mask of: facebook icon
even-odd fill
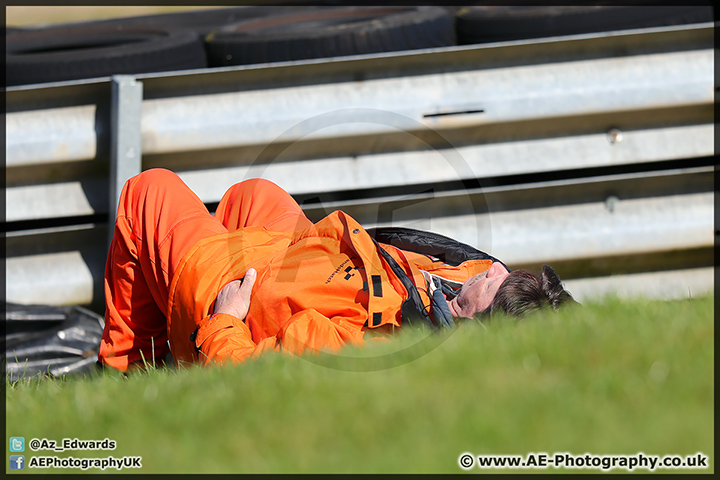
[[[24,470],[24,455],[11,455],[10,458],[10,469],[13,470]]]

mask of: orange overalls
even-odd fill
[[[296,353],[308,350],[338,350],[344,343],[362,343],[365,329],[392,325],[401,326],[400,306],[407,297],[407,291],[379,253],[376,245],[364,229],[350,216],[337,210],[313,225],[290,195],[270,181],[255,178],[236,184],[224,194],[214,217],[178,176],[168,170],[152,169],[130,179],[123,188],[105,273],[106,315],[99,357],[102,363],[126,372],[129,363],[164,359],[168,352],[168,341],[175,363],[241,361],[268,348]],[[471,260],[457,266],[447,265],[427,256],[382,245],[417,286],[425,306],[429,304],[422,269],[459,282],[490,268],[491,260]],[[246,321],[224,314],[212,316],[215,298],[225,284],[244,276],[250,266],[258,272]]]

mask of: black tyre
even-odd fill
[[[188,30],[196,32],[202,37],[224,26],[250,19],[286,13],[295,10],[307,9],[311,7],[270,6],[247,6],[243,7],[234,7],[197,10],[159,14],[117,18],[85,22],[81,25],[95,24],[100,25],[121,25],[125,27],[143,27],[164,28],[176,30]]]
[[[446,9],[439,7],[319,7],[313,9],[249,20],[225,27],[209,35],[205,38],[209,66],[221,66],[297,60],[447,46],[455,44],[454,18]]]
[[[469,44],[566,35],[647,27],[705,22],[713,20],[712,7],[693,6],[507,6],[476,6],[461,8],[456,15],[456,27],[459,44]]]
[[[194,32],[145,27],[125,27],[121,25],[77,25],[72,27],[49,28],[16,33],[6,37],[6,85],[10,86],[108,76],[115,74],[132,74],[202,68],[206,66],[206,56],[201,38]]]

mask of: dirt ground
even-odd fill
[[[202,10],[228,7],[186,6],[6,6],[6,26],[15,26],[44,25],[110,18],[159,14],[180,11]]]

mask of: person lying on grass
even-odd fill
[[[308,351],[337,351],[342,345],[363,343],[366,330],[391,328],[422,322],[437,328],[452,328],[458,318],[483,317],[501,311],[518,317],[545,306],[555,308],[573,300],[551,267],[546,265],[539,276],[523,271],[510,271],[501,261],[472,247],[437,234],[402,228],[366,229],[345,212],[335,211],[313,225],[293,198],[280,187],[265,179],[251,179],[236,184],[224,194],[214,215],[176,174],[166,169],[150,169],[128,180],[122,191],[105,271],[105,325],[98,357],[100,364],[126,372],[131,365],[161,364],[170,352],[176,364],[241,362],[268,349],[298,354]]]

